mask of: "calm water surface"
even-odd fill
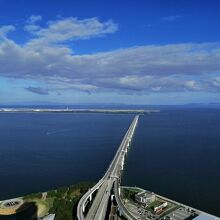
[[[96,181],[102,176],[115,153],[127,128],[133,119],[133,115],[89,114],[46,114],[0,114],[0,199],[4,199],[38,191],[42,191],[82,181]],[[127,159],[122,181],[126,185],[136,185],[219,216],[220,214],[220,110],[200,110],[165,110],[160,113],[141,116]]]
[[[138,127],[136,131],[132,146],[128,155],[125,170],[123,177],[123,183],[127,185],[136,185],[181,202],[211,213],[220,216],[220,110],[187,110],[183,111],[179,110],[177,111],[167,111],[142,117],[139,121]]]
[[[89,114],[77,114],[31,113],[21,114],[23,113],[5,114],[0,114],[0,138],[1,142],[0,147],[0,199],[4,199],[34,192],[51,189],[61,186],[71,184],[82,181],[96,181],[103,175],[115,152],[119,145],[124,134],[132,121],[133,115]]]

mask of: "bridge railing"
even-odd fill
[[[120,155],[123,149],[126,145],[127,139],[128,136],[132,134],[133,136],[133,133],[138,121],[139,115],[137,115],[133,120],[129,128],[124,136],[122,141],[115,155],[107,169],[104,175],[98,182],[95,186],[94,186],[82,196],[77,207],[77,216],[79,220],[83,220],[84,218],[82,205],[83,207],[86,201],[88,200],[89,196],[101,186],[110,173],[111,169],[118,164],[115,164],[119,158]],[[130,137],[129,138],[130,140]]]
[[[129,127],[129,128],[124,136],[120,145],[117,151],[116,152],[116,153],[109,166],[107,169],[106,173],[104,174],[107,174],[109,172],[116,161],[118,157],[123,150],[124,146],[126,146],[127,138],[131,132],[132,130],[133,132],[137,124],[139,117],[139,115],[137,115],[133,120],[130,126]]]

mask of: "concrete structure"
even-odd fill
[[[120,191],[121,175],[124,165],[125,156],[128,151],[128,148],[138,122],[139,116],[135,116],[118,149],[106,172],[99,182],[86,193],[82,197],[79,202],[77,208],[77,216],[78,220],[103,220],[109,218],[111,219],[116,217],[114,208],[113,206],[108,216],[106,216],[107,210],[109,203],[110,199],[114,198],[116,202],[119,215],[123,215],[126,219],[131,220],[136,220],[141,218],[134,215],[125,205],[122,200],[120,196]],[[214,220],[219,220],[220,218],[213,216],[177,202],[161,196],[156,194],[155,195],[156,197],[165,201],[172,203],[181,207],[175,210],[170,210],[166,215],[161,218],[156,219],[173,220],[184,220],[188,218],[195,217],[203,213],[204,214],[210,216]],[[194,210],[196,215],[194,215],[190,210]],[[210,219],[196,219],[199,220],[212,220]],[[95,192],[97,194],[94,196]],[[162,209],[164,207],[159,207]]]
[[[154,212],[156,212],[156,213],[160,211],[161,210],[162,210],[167,207],[168,203],[166,202],[162,203],[161,205],[154,207]]]
[[[24,205],[24,201],[21,199],[9,199],[11,200],[6,200],[0,203],[0,215],[10,215],[15,214],[21,211],[26,208]]]
[[[195,218],[193,219],[196,220],[212,220],[216,219],[212,216],[203,214],[201,214]]]
[[[54,220],[55,218],[55,214],[49,214],[49,215],[41,219],[42,220]]]
[[[144,192],[140,192],[135,195],[135,200],[141,204],[146,205],[146,206],[150,204],[151,202],[155,201],[156,196],[155,195],[154,193],[147,191],[142,191]]]
[[[9,220],[36,220],[37,218],[37,210],[38,210],[36,205],[35,202],[25,202],[23,199],[17,198],[16,199],[6,200],[0,203],[0,219]]]
[[[83,196],[79,202],[77,209],[77,216],[79,220],[85,220],[83,219],[90,220],[94,219],[97,220],[101,220],[105,219],[108,203],[112,193],[114,194],[117,203],[120,208],[119,212],[123,213],[126,217],[126,213],[129,217],[129,212],[124,211],[123,204],[120,199],[120,183],[121,173],[123,169],[124,165],[124,161],[126,153],[138,122],[139,114],[133,120],[120,145],[112,161],[105,174],[99,182]],[[85,213],[86,207],[91,199],[94,192],[98,191],[89,209],[87,214]]]

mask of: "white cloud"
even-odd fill
[[[194,80],[188,80],[190,81],[186,81],[185,84],[186,88],[189,88],[191,90],[199,90],[199,86],[198,86],[196,81]]]
[[[40,15],[32,15],[28,18],[27,23],[29,24],[33,24],[37,22],[37,21],[41,21],[42,20],[42,16]]]
[[[169,22],[174,21],[178,19],[182,17],[179,15],[169,15],[171,16],[162,17],[161,20],[166,21],[171,21]]]
[[[4,25],[6,26],[1,26],[0,29],[0,37],[6,37],[8,33],[15,30],[15,27],[12,25]]]
[[[160,45],[151,45],[127,48],[99,53],[79,55],[73,53],[73,49],[64,43],[70,40],[85,39],[93,37],[97,37],[112,33],[117,30],[117,25],[111,21],[100,22],[97,18],[84,19],[82,20],[75,18],[62,19],[48,23],[48,26],[44,28],[40,27],[29,29],[33,34],[33,38],[24,45],[20,45],[10,39],[6,39],[0,43],[0,76],[18,79],[31,79],[43,84],[47,84],[49,90],[44,90],[40,87],[34,88],[30,85],[28,90],[38,92],[55,90],[60,91],[67,89],[75,89],[88,92],[113,91],[130,93],[143,92],[161,92],[184,91],[220,91],[220,43],[209,43],[197,44],[192,43]],[[2,29],[4,34],[13,29],[13,27]]]
[[[24,30],[29,32],[33,34],[38,30],[40,29],[40,26],[32,24],[28,25],[26,25],[24,26]]]
[[[214,80],[213,84],[216,86],[219,86],[220,88],[220,77],[216,77]]]
[[[40,29],[40,26],[35,23],[42,20],[42,16],[38,15],[32,15],[27,19],[26,24],[24,27],[24,30],[33,34],[38,30]]]
[[[102,36],[116,32],[118,28],[117,24],[110,20],[106,21],[107,22],[102,22],[97,18],[81,19],[71,17],[67,18],[48,22],[48,26],[46,28],[42,28],[36,25],[31,25],[26,26],[26,30],[30,31],[35,37],[28,43],[33,46],[34,45],[44,44],[62,42],[73,40],[84,39],[88,39],[94,37],[98,37]]]

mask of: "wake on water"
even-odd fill
[[[50,131],[46,132],[46,135],[51,135],[60,133],[64,133],[72,130],[73,129],[62,129],[64,130],[60,130]]]

